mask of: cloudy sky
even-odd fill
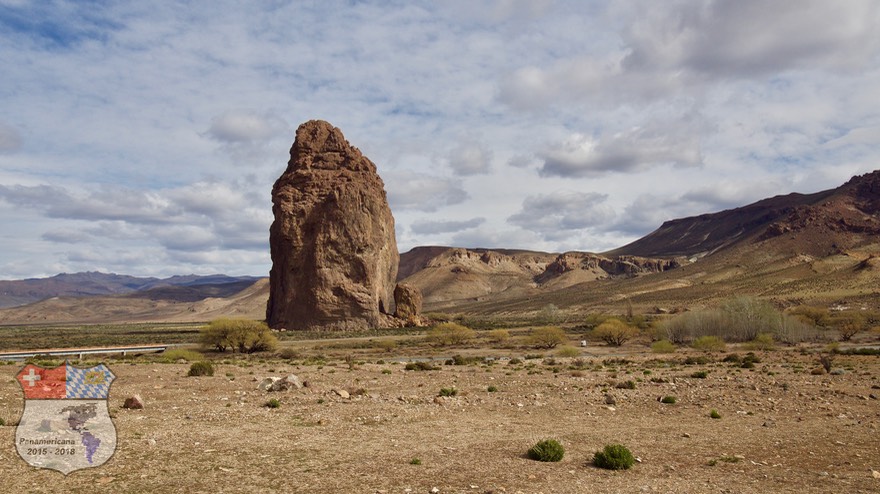
[[[186,274],[266,275],[271,265],[268,244],[272,184],[284,170],[297,125],[311,119],[327,119],[376,164],[386,185],[402,252],[419,245],[603,251],[622,245],[656,229],[664,220],[736,207],[777,193],[822,191],[880,167],[880,4],[873,0],[590,1],[518,0],[476,1],[232,1],[192,2],[0,0],[0,280],[91,270],[147,276]]]

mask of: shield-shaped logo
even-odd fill
[[[25,393],[25,407],[15,435],[15,444],[19,455],[32,466],[57,470],[66,475],[78,469],[100,466],[110,459],[116,449],[117,439],[116,429],[109,415],[108,404],[109,388],[115,376],[104,363],[88,369],[79,369],[67,363],[53,369],[47,369],[31,364],[25,366],[16,376]]]

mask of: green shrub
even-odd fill
[[[668,396],[663,396],[660,401],[661,403],[668,404],[674,404],[677,402],[677,398],[675,396],[667,395]]]
[[[200,331],[200,342],[208,348],[213,348],[220,352],[225,352],[227,348],[244,353],[252,353],[264,351],[274,351],[278,345],[278,339],[264,322],[245,319],[221,318],[211,322]]]
[[[636,389],[636,384],[633,380],[629,380],[627,381],[618,383],[615,387],[618,389]]]
[[[295,359],[300,357],[299,352],[295,349],[291,347],[284,347],[279,353],[279,357],[283,359]]]
[[[592,336],[603,341],[609,345],[616,346],[621,346],[627,341],[635,337],[639,334],[637,329],[618,319],[608,319],[593,330]]]
[[[527,341],[529,345],[538,348],[553,348],[560,344],[565,343],[567,340],[565,333],[561,328],[554,326],[545,326],[533,329]]]
[[[766,333],[759,333],[754,339],[747,343],[747,347],[753,350],[765,350],[763,351],[774,350],[775,342],[772,334]]]
[[[214,367],[210,362],[206,361],[200,361],[192,363],[187,375],[191,377],[194,376],[214,376]]]
[[[708,372],[706,371],[694,371],[690,376],[691,378],[704,379],[707,377]]]
[[[270,398],[264,405],[265,407],[275,409],[279,408],[281,406],[281,402],[276,398]]]
[[[556,439],[545,439],[537,443],[527,451],[527,456],[531,459],[544,462],[557,462],[563,459],[564,453],[564,447]]]
[[[429,362],[419,361],[421,362],[410,362],[406,364],[404,369],[408,371],[424,371],[439,370],[439,368],[433,365]]]
[[[705,365],[711,362],[711,359],[705,356],[690,356],[683,361],[684,365]]]
[[[721,417],[720,413],[717,410],[713,409],[710,412],[710,418],[715,419],[720,419]]]
[[[446,322],[437,325],[428,332],[428,341],[436,345],[441,346],[460,345],[474,338],[476,334],[475,331],[467,327],[456,323]]]
[[[491,393],[493,392],[497,392],[498,390],[497,386],[493,385],[489,385],[487,388],[487,391]]]
[[[721,337],[708,335],[696,338],[692,343],[692,347],[697,350],[713,352],[722,352],[726,350],[726,343]]]
[[[740,364],[742,361],[742,357],[735,353],[731,353],[731,354],[726,355],[722,361],[722,362]]]
[[[412,458],[409,463],[409,464],[414,465],[421,465],[422,463],[422,461],[418,458]]]
[[[494,343],[501,344],[505,342],[510,338],[510,334],[508,330],[502,329],[494,329],[487,332],[487,338]]]
[[[452,388],[441,388],[439,392],[438,396],[445,397],[451,397],[456,396],[458,392],[456,388],[454,387],[450,387]]]
[[[183,360],[190,362],[200,361],[204,359],[204,356],[199,352],[191,350],[179,348],[173,348],[163,352],[160,356],[163,360],[170,362],[175,362],[179,360]]]
[[[629,449],[622,445],[617,444],[606,445],[602,451],[597,451],[594,455],[593,461],[594,465],[600,468],[614,470],[623,470],[631,468],[636,461]]]
[[[0,418],[0,427],[4,427],[6,424],[4,419],[2,418]]]
[[[655,342],[651,345],[651,349],[653,353],[672,353],[676,351],[676,347],[671,341],[664,339]]]
[[[571,345],[562,345],[556,352],[557,356],[562,357],[575,357],[580,356],[581,352],[579,348]]]
[[[398,346],[398,342],[393,339],[385,338],[377,341],[375,345],[378,348],[390,353]]]

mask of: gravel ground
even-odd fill
[[[350,367],[342,360],[321,365],[299,365],[286,361],[228,361],[218,364],[214,377],[186,377],[189,364],[109,362],[117,376],[108,402],[118,433],[118,450],[104,466],[63,474],[32,468],[19,458],[14,447],[15,423],[23,408],[23,395],[14,377],[20,366],[0,366],[0,415],[8,424],[0,429],[0,484],[3,492],[161,492],[214,493],[253,492],[522,493],[637,492],[715,493],[789,492],[793,493],[880,492],[880,404],[880,357],[839,356],[835,361],[836,374],[813,375],[817,357],[785,350],[758,354],[762,362],[747,370],[718,360],[702,365],[682,365],[686,353],[668,355],[632,354],[625,363],[607,361],[607,357],[543,360],[458,366],[444,365],[433,371],[405,371],[403,364],[363,362]],[[639,461],[628,471],[604,471],[591,465],[592,453],[613,442],[627,445]],[[525,457],[526,449],[543,438],[557,438],[566,448],[564,460],[544,464]],[[266,376],[282,377],[292,373],[308,384],[305,388],[272,393],[256,389]],[[126,397],[139,393],[147,403],[144,411],[120,408]],[[439,389],[455,387],[457,396],[438,397]],[[677,404],[662,404],[657,398],[674,394]],[[633,380],[636,389],[618,389],[615,384]],[[263,406],[272,397],[282,404],[276,409]],[[606,404],[606,393],[614,396],[615,405]],[[709,418],[712,408],[720,413],[721,419]],[[698,371],[707,371],[706,378],[691,377]]]

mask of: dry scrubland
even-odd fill
[[[716,492],[878,492],[880,483],[871,470],[880,471],[880,359],[876,356],[836,355],[830,373],[814,374],[823,346],[791,347],[756,353],[758,361],[749,369],[724,357],[735,352],[742,358],[748,350],[729,345],[726,352],[705,353],[681,348],[670,354],[653,353],[643,343],[612,347],[591,344],[574,356],[571,347],[537,350],[470,342],[460,346],[428,346],[419,335],[399,335],[393,344],[371,338],[286,342],[280,356],[209,354],[216,370],[213,376],[187,377],[190,362],[162,363],[162,356],[108,361],[116,376],[109,402],[120,440],[115,456],[101,468],[73,472],[70,476],[29,467],[14,453],[12,425],[22,410],[22,392],[13,378],[20,364],[0,366],[0,415],[8,424],[0,429],[0,480],[6,492],[415,492],[525,492]],[[639,460],[629,471],[608,471],[591,466],[594,452],[611,443],[626,444]],[[527,459],[526,450],[544,438],[557,438],[565,447],[565,457],[556,464]],[[294,374],[308,387],[273,393],[257,390],[258,380]],[[437,357],[436,370],[407,370],[404,356]],[[146,400],[146,410],[122,410],[123,399],[137,392]],[[463,365],[444,365],[443,358],[458,354]],[[514,357],[487,362],[477,355]],[[664,396],[676,396],[674,405],[657,401]],[[264,405],[274,397],[281,405],[275,409]]]

